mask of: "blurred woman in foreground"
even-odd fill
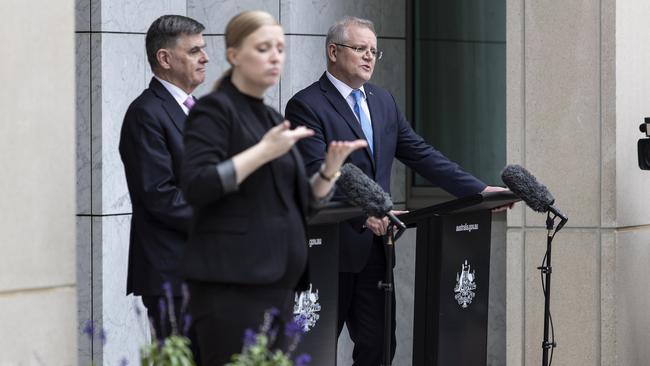
[[[225,73],[214,92],[203,98],[192,109],[185,129],[185,151],[182,184],[187,199],[194,207],[194,218],[186,256],[182,265],[190,287],[190,305],[198,335],[201,357],[205,365],[221,365],[229,361],[231,355],[241,350],[243,333],[246,328],[256,328],[262,322],[264,311],[272,307],[279,309],[281,318],[289,322],[292,317],[294,292],[307,286],[307,260],[306,217],[311,207],[326,197],[332,189],[341,165],[352,151],[366,146],[365,140],[332,143],[320,172],[307,178],[301,157],[294,145],[300,139],[310,136],[315,132],[304,127],[291,129],[280,113],[263,103],[264,92],[279,81],[285,57],[285,42],[282,27],[266,12],[252,11],[238,14],[228,24],[225,31],[226,57],[232,68]]]

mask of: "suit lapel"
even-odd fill
[[[343,118],[354,133],[357,138],[365,140],[365,134],[364,134],[360,124],[347,102],[336,88],[330,81],[324,73],[320,80],[321,89],[326,97],[333,107]],[[374,159],[370,150],[367,146],[366,148],[366,152],[374,167]]]
[[[178,103],[174,98],[160,82],[156,78],[152,78],[149,88],[162,100],[162,104],[163,108],[170,117],[174,124],[177,128],[181,134],[183,133],[187,116],[182,109]]]

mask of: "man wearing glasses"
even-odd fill
[[[485,191],[504,190],[499,187],[490,187],[466,172],[428,144],[414,132],[397,106],[393,96],[387,91],[369,83],[376,63],[382,56],[382,52],[377,50],[377,40],[373,23],[368,20],[351,17],[346,17],[336,22],[329,30],[326,40],[327,70],[319,80],[295,95],[286,106],[285,117],[295,125],[304,125],[316,131],[313,136],[298,142],[309,174],[315,173],[322,165],[329,141],[365,138],[369,147],[351,154],[348,160],[377,182],[386,192],[390,192],[390,176],[393,159],[396,158],[435,184],[458,197]],[[386,231],[388,220],[369,217],[364,221],[349,221],[340,226],[339,291],[339,309],[338,332],[346,324],[354,345],[353,355],[354,365],[380,365],[383,351],[383,333],[384,291],[376,285],[384,279],[385,263],[381,237]],[[391,354],[395,349],[395,317],[393,313]]]

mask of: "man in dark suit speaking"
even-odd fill
[[[504,190],[499,187],[490,187],[466,172],[429,145],[414,132],[397,106],[393,96],[387,91],[369,83],[376,62],[383,54],[377,50],[377,41],[373,23],[363,19],[346,17],[333,25],[329,30],[326,41],[327,71],[319,80],[295,95],[286,106],[285,117],[294,124],[307,126],[315,131],[315,135],[298,142],[309,174],[316,172],[322,164],[328,142],[335,140],[352,140],[364,137],[368,142],[368,148],[351,153],[349,160],[377,182],[386,192],[390,192],[390,176],[393,159],[396,158],[435,184],[456,196],[464,196],[484,191]],[[354,365],[378,366],[381,362],[383,339],[383,291],[376,286],[384,277],[385,263],[381,237],[386,231],[388,220],[368,217],[364,224],[345,223],[340,229],[339,298],[339,334],[345,322],[354,343],[353,357]],[[395,321],[392,326],[393,339],[392,354],[395,347]]]
[[[153,326],[160,337],[161,333],[160,315],[158,303],[163,292],[162,285],[169,282],[175,299],[175,311],[179,312],[181,305],[181,280],[177,272],[177,267],[186,245],[192,211],[178,186],[183,152],[183,132],[186,118],[196,99],[190,93],[205,80],[205,67],[208,60],[202,35],[205,26],[191,18],[175,15],[165,15],[152,22],[146,36],[146,48],[148,60],[154,75],[147,89],[131,103],[126,113],[122,127],[119,148],[124,167],[133,210],[131,225],[127,284],[127,294],[141,295],[150,317],[154,319]],[[171,330],[168,322],[163,324],[167,333]]]

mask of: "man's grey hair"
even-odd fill
[[[183,35],[190,35],[201,34],[205,28],[201,23],[189,17],[178,15],[163,15],[154,21],[149,28],[147,32],[145,42],[147,57],[153,71],[159,66],[156,56],[157,51],[163,48],[169,48],[174,47],[179,37]]]
[[[356,17],[349,16],[345,16],[345,17],[337,21],[329,28],[326,39],[326,49],[329,44],[338,43],[345,43],[348,39],[347,29],[351,26],[356,25],[354,26],[364,27],[372,31],[376,36],[376,33],[373,22],[369,20]]]

